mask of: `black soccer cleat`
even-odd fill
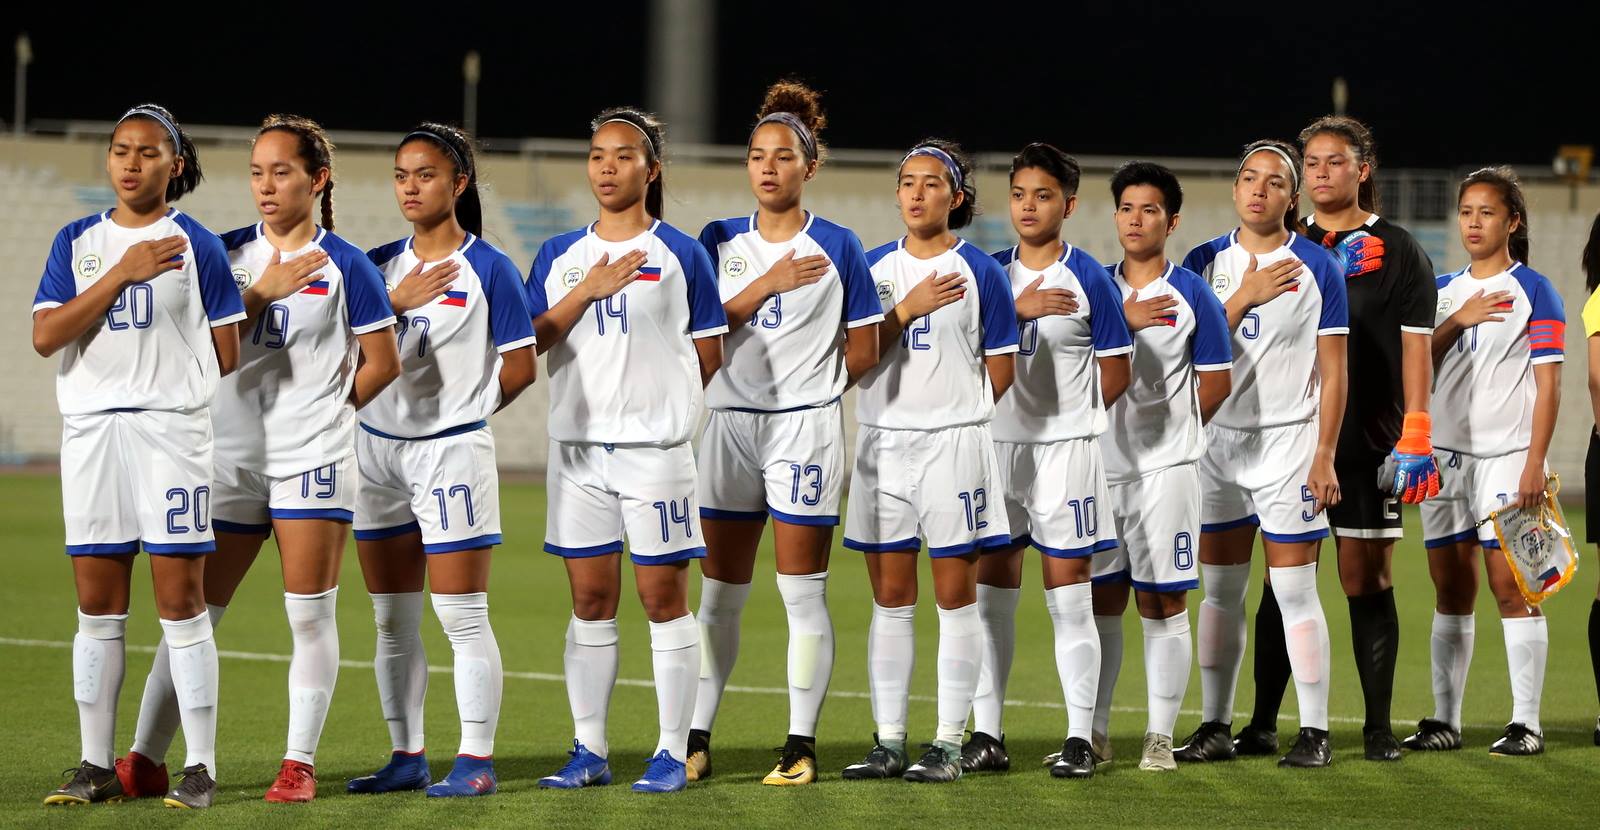
[[[185,809],[203,809],[211,806],[217,789],[217,785],[204,764],[197,764],[184,768],[179,774],[181,779],[178,785],[162,800],[166,807]]]
[[[1363,730],[1364,746],[1364,756],[1367,761],[1397,761],[1402,758],[1400,742],[1389,728],[1381,728]]]
[[[1414,751],[1448,751],[1459,750],[1462,745],[1460,732],[1447,723],[1431,718],[1424,718],[1419,722],[1417,732],[1403,740],[1401,745],[1404,749]]]
[[[996,771],[1008,771],[1010,764],[1009,757],[1004,742],[1004,736],[997,738],[982,732],[974,732],[969,740],[961,747],[960,762],[961,770],[965,773]]]
[[[688,738],[686,752],[687,757],[685,761],[686,781],[691,782],[710,777],[712,773],[709,742],[710,735],[708,731],[691,729]]]
[[[1096,759],[1089,742],[1081,738],[1068,738],[1064,743],[1062,749],[1050,767],[1050,773],[1053,777],[1083,779],[1092,778],[1096,764]]]
[[[1507,725],[1502,736],[1491,745],[1489,754],[1501,757],[1542,755],[1544,749],[1544,740],[1542,734],[1529,729],[1525,724],[1513,722]]]
[[[1230,731],[1230,724],[1217,721],[1209,721],[1203,723],[1173,751],[1174,759],[1181,763],[1200,763],[1233,760],[1236,756],[1236,750]]]
[[[113,769],[101,768],[85,760],[75,769],[64,770],[62,774],[71,776],[68,781],[47,795],[43,801],[44,806],[60,806],[122,801],[126,797],[119,778]]]
[[[1233,741],[1235,756],[1267,756],[1276,755],[1279,751],[1279,744],[1277,732],[1262,729],[1252,724],[1247,726],[1234,736]]]
[[[874,737],[875,745],[862,761],[848,766],[841,773],[842,778],[848,780],[879,780],[902,777],[906,767],[906,758],[903,741],[897,746],[889,746],[880,741],[875,732]]]
[[[1331,764],[1331,747],[1328,731],[1307,727],[1299,730],[1296,742],[1292,749],[1278,761],[1278,766],[1296,768],[1317,768],[1326,767]]]
[[[907,768],[903,774],[904,780],[921,783],[946,783],[958,780],[963,772],[961,753],[951,751],[946,746],[953,747],[953,744],[947,745],[936,742],[927,746],[924,754],[917,763]]]

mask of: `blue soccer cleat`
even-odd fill
[[[632,785],[632,789],[637,792],[660,793],[681,791],[686,787],[687,781],[685,764],[672,757],[667,750],[662,750],[649,760],[647,768],[643,776]]]
[[[611,784],[612,777],[607,760],[593,753],[575,739],[568,763],[556,773],[539,779],[538,786],[542,788],[576,789],[588,786],[599,786]]]
[[[373,774],[352,779],[347,782],[347,792],[354,794],[371,794],[424,789],[432,782],[424,752],[409,753],[394,751],[388,764]]]
[[[426,796],[430,798],[447,797],[469,797],[493,794],[497,789],[497,782],[491,758],[457,754],[452,770],[443,780],[426,788]]]

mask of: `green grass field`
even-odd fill
[[[815,786],[782,790],[758,785],[775,760],[786,722],[784,617],[765,555],[745,617],[742,655],[716,728],[715,777],[676,795],[650,798],[627,789],[655,745],[656,719],[645,618],[624,592],[621,678],[611,709],[612,764],[621,785],[572,793],[539,791],[533,780],[561,766],[570,743],[570,722],[561,674],[562,637],[570,606],[560,561],[543,553],[543,487],[507,484],[502,494],[505,539],[494,566],[491,607],[507,675],[497,748],[500,794],[473,800],[430,801],[417,794],[346,796],[342,782],[384,763],[389,748],[369,665],[375,643],[370,610],[351,545],[346,561],[339,609],[344,667],[318,757],[321,796],[309,806],[268,805],[260,798],[276,773],[286,729],[286,662],[291,643],[283,614],[279,577],[270,545],[239,592],[217,637],[222,654],[218,805],[202,816],[164,809],[157,801],[46,810],[39,800],[79,758],[69,647],[75,628],[69,561],[62,553],[58,482],[50,476],[0,476],[0,542],[9,557],[0,630],[1,716],[9,733],[0,746],[0,826],[374,826],[789,826],[813,822],[850,826],[1013,826],[1083,822],[1091,826],[1513,826],[1540,819],[1559,826],[1600,824],[1600,749],[1590,741],[1597,705],[1584,633],[1596,572],[1589,562],[1568,590],[1548,602],[1552,643],[1542,709],[1548,754],[1533,760],[1492,759],[1486,751],[1510,711],[1501,629],[1486,591],[1479,601],[1477,648],[1466,701],[1465,750],[1384,764],[1364,762],[1360,753],[1360,695],[1348,642],[1348,617],[1332,567],[1322,569],[1322,593],[1334,639],[1333,767],[1323,770],[1285,772],[1265,758],[1183,768],[1173,775],[1142,774],[1134,768],[1144,727],[1144,683],[1137,618],[1127,616],[1127,650],[1112,723],[1116,762],[1085,783],[1053,780],[1037,761],[1058,747],[1066,727],[1037,569],[1028,569],[1006,724],[1014,771],[936,787],[895,782],[845,783],[836,771],[869,749],[872,725],[866,691],[865,637],[871,594],[857,554],[838,549],[830,588],[839,657],[818,740],[824,778]],[[1395,714],[1409,723],[1432,711],[1427,648],[1432,594],[1413,512],[1396,567],[1403,635]],[[434,673],[427,703],[430,754],[436,778],[447,770],[458,738],[448,646],[431,615],[423,628]],[[118,748],[129,745],[143,681],[159,634],[146,571],[136,578],[129,630],[129,668],[121,699]],[[937,624],[927,590],[919,614],[919,657],[911,713],[912,741],[931,738]],[[1196,725],[1200,691],[1196,670],[1178,726],[1182,734]],[[1238,699],[1242,708],[1253,699],[1248,655]],[[1292,687],[1279,734],[1293,736]]]

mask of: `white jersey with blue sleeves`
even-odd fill
[[[549,349],[550,412],[548,427],[551,439],[564,442],[674,446],[690,439],[705,408],[698,354],[692,340],[724,334],[728,328],[707,251],[691,237],[657,219],[643,234],[618,243],[601,239],[593,225],[555,237],[541,246],[526,283],[529,306],[535,318],[560,302],[605,253],[614,261],[636,249],[648,255],[639,278],[611,297],[590,304],[566,338]]]
[[[1323,247],[1292,232],[1287,243],[1272,252],[1256,255],[1258,269],[1287,258],[1296,258],[1305,265],[1295,288],[1248,312],[1232,336],[1233,356],[1232,391],[1211,422],[1234,429],[1252,429],[1308,421],[1317,416],[1320,394],[1317,357],[1318,337],[1349,334],[1344,272]],[[1202,276],[1223,304],[1238,291],[1252,255],[1237,242],[1237,230],[1196,247],[1185,259],[1182,266]]]
[[[1134,348],[1119,297],[1103,265],[1080,249],[1064,243],[1060,257],[1042,272],[1024,266],[1015,247],[994,255],[1006,272],[1014,299],[1042,276],[1041,289],[1066,289],[1077,295],[1079,310],[1069,315],[1052,315],[1019,323],[1019,346],[1014,384],[997,405],[992,425],[993,440],[1018,443],[1045,443],[1100,435],[1107,427],[1096,358],[1127,354]]]
[[[1153,325],[1134,333],[1130,385],[1110,410],[1111,427],[1101,440],[1108,482],[1130,482],[1166,468],[1199,461],[1206,447],[1195,372],[1230,370],[1232,364],[1230,339],[1224,307],[1198,274],[1169,262],[1163,276],[1135,291],[1123,277],[1121,262],[1115,268],[1111,277],[1122,299],[1146,300],[1158,296],[1171,296],[1176,302],[1169,325]]]
[[[1435,413],[1433,439],[1435,446],[1476,456],[1495,456],[1530,448],[1537,388],[1533,365],[1564,361],[1565,313],[1562,299],[1549,279],[1521,263],[1514,263],[1507,271],[1482,279],[1474,278],[1468,269],[1438,278],[1437,326],[1476,294],[1504,291],[1513,294],[1509,306],[1500,306],[1501,322],[1483,322],[1464,331],[1442,359],[1435,375],[1433,407]]]
[[[731,329],[724,339],[724,362],[706,390],[707,405],[714,409],[736,409],[772,412],[825,405],[841,396],[846,386],[842,329],[878,323],[883,317],[861,243],[852,231],[807,212],[807,222],[795,237],[780,243],[766,242],[758,231],[756,215],[711,222],[699,236],[715,267],[721,300],[726,303],[791,251],[796,258],[822,254],[832,265],[818,282],[769,297],[747,324]]]
[[[62,415],[77,415],[123,409],[193,412],[210,405],[221,376],[210,330],[245,318],[241,295],[230,275],[226,253],[220,238],[174,207],[152,224],[137,229],[119,226],[108,211],[72,222],[56,234],[33,305],[33,311],[64,306],[121,261],[129,246],[177,235],[188,240],[182,267],[141,283],[128,284],[100,322],[63,348],[57,376],[58,401]]]
[[[356,336],[392,326],[395,322],[382,275],[362,251],[327,230],[319,228],[314,239],[301,249],[280,254],[285,262],[322,249],[330,258],[306,287],[265,307],[252,328],[241,332],[239,368],[222,381],[213,410],[218,461],[275,478],[297,475],[342,459],[354,452],[355,409],[348,399],[353,385],[358,356]],[[277,251],[259,223],[226,234],[223,238],[236,284],[245,289],[262,275]]]
[[[883,351],[880,362],[861,379],[857,402],[857,420],[862,424],[885,429],[931,430],[989,422],[995,409],[984,357],[1017,352],[1019,339],[1015,308],[1007,275],[994,258],[963,240],[931,259],[919,259],[904,249],[904,238],[879,247],[866,254],[882,310],[887,315],[916,285],[933,274],[959,273],[966,277],[964,297],[911,322],[902,333],[899,343]]]
[[[471,233],[448,258],[460,266],[455,280],[440,298],[398,316],[398,343],[402,369],[400,377],[359,412],[362,427],[380,436],[413,439],[482,426],[500,403],[499,373],[502,353],[535,345],[534,335],[517,268],[505,254]],[[409,237],[367,252],[382,275],[387,289],[392,289],[420,263]]]

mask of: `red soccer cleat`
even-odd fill
[[[282,762],[277,779],[265,794],[265,801],[275,803],[302,803],[311,801],[315,797],[316,785],[313,766],[296,761],[287,759]]]
[[[169,779],[167,769],[163,763],[159,765],[140,753],[130,751],[125,757],[116,759],[114,766],[126,798],[164,797],[169,791]]]

